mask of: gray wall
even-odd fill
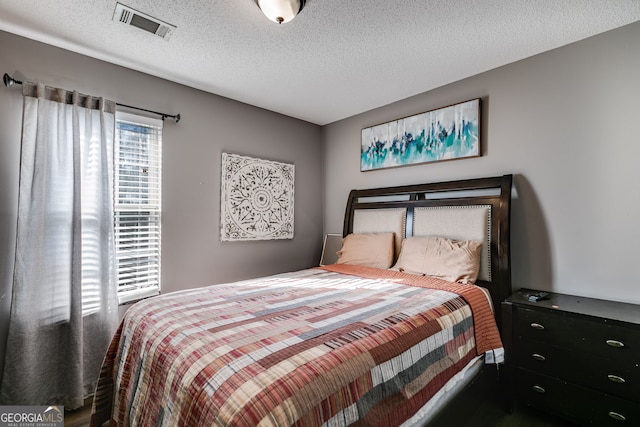
[[[325,161],[325,205],[324,228],[326,232],[341,232],[344,207],[350,189],[490,176],[514,173],[516,194],[512,211],[512,264],[514,289],[525,287],[640,303],[640,284],[637,276],[639,255],[636,245],[640,238],[640,178],[637,172],[640,156],[640,22],[496,69],[324,127]],[[482,98],[482,157],[362,173],[359,169],[360,132],[362,128],[478,97]]]
[[[117,102],[169,113],[182,113],[182,120],[177,124],[166,121],[163,134],[163,196],[162,285],[165,292],[309,267],[318,263],[322,242],[322,199],[320,193],[322,174],[321,130],[318,126],[186,87],[0,31],[1,74],[6,72],[20,80],[43,81],[46,85],[78,90],[84,93],[104,96]],[[291,240],[221,244],[219,240],[220,190],[220,155],[224,151],[295,164],[295,238]],[[21,90],[0,88],[0,376],[9,311],[15,239],[22,105]]]

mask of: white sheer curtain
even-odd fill
[[[0,394],[0,404],[42,405],[57,404],[71,409],[82,406],[84,398],[93,392],[103,358],[118,321],[115,271],[113,216],[113,157],[115,110],[115,102],[26,82],[23,86],[24,104],[16,253],[10,322],[3,379]]]

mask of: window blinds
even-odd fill
[[[119,302],[123,303],[159,294],[160,289],[161,243],[161,159],[162,121],[118,112],[116,116],[116,132],[115,217],[116,249]]]

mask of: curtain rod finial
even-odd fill
[[[22,84],[22,82],[14,79],[6,73],[5,73],[3,77],[3,81],[5,86],[8,87],[10,87],[16,84]]]

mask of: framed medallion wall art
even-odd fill
[[[261,240],[292,239],[294,234],[294,165],[222,152],[221,197],[221,242]]]

